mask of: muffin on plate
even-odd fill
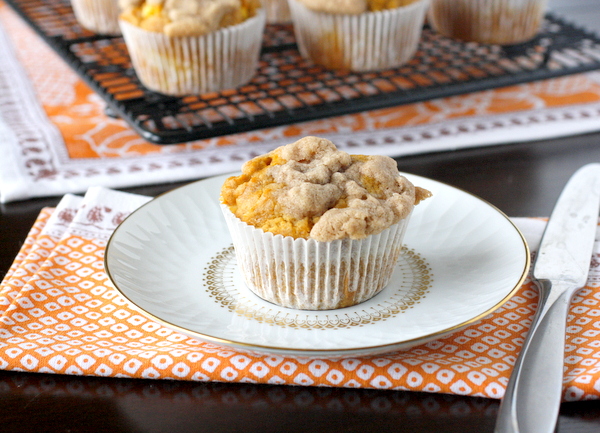
[[[75,17],[79,24],[86,29],[96,33],[115,36],[121,34],[118,21],[120,11],[119,9],[118,0],[71,0],[71,3]]]
[[[294,30],[301,55],[328,69],[341,69],[359,72],[393,68],[403,65],[413,57],[417,49],[421,35],[429,0],[289,0]]]
[[[142,84],[151,90],[170,95],[178,96],[216,91],[239,86],[249,81],[255,73],[259,57],[265,23],[265,13],[258,0],[120,0],[122,11],[119,22],[134,68]]]
[[[322,310],[348,307],[372,298],[387,285],[402,249],[402,240],[414,206],[431,195],[429,191],[415,186],[398,172],[395,160],[384,156],[351,155],[337,149],[330,140],[309,136],[252,159],[243,165],[241,175],[228,178],[221,188],[221,207],[231,233],[239,267],[249,289],[265,300],[284,307],[311,310]]]
[[[490,44],[511,45],[525,42],[531,39],[539,32],[547,6],[548,0],[432,0],[431,6],[428,17],[429,22],[434,29],[444,36],[467,41]]]

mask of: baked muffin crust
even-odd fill
[[[408,5],[418,0],[298,0],[308,8],[314,11],[341,14],[360,14],[369,11],[377,11],[387,9],[391,9]]]
[[[200,36],[228,26],[238,24],[255,15],[257,10],[260,6],[259,0],[119,0],[119,5],[122,11],[120,18],[146,30],[156,32],[161,32],[169,36]]]
[[[329,241],[346,238],[361,239],[380,232],[408,216],[415,205],[431,195],[429,191],[416,187],[398,172],[395,160],[385,156],[351,155],[337,149],[331,141],[321,138],[309,136],[253,159],[242,165],[242,175],[228,178],[222,187],[221,200],[237,217],[248,224],[274,234],[323,241]]]

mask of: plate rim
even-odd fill
[[[287,356],[312,357],[345,357],[355,355],[369,355],[385,353],[406,349],[450,335],[480,320],[498,309],[514,296],[523,284],[527,277],[531,266],[531,258],[530,249],[525,237],[515,223],[500,209],[486,200],[470,192],[455,186],[416,174],[400,171],[399,173],[404,176],[423,179],[455,190],[468,195],[495,211],[506,220],[518,235],[524,248],[525,260],[521,274],[514,286],[503,298],[485,311],[467,320],[445,329],[414,338],[383,344],[368,346],[341,348],[318,349],[290,348],[232,340],[205,334],[197,331],[192,330],[159,317],[138,305],[118,287],[111,273],[109,263],[109,250],[118,231],[126,221],[147,206],[165,196],[200,183],[239,174],[235,172],[211,176],[185,184],[159,194],[130,213],[115,229],[107,241],[103,260],[104,270],[113,288],[126,299],[130,306],[143,315],[166,327],[198,340],[223,346],[261,354],[275,354]]]

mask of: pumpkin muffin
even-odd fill
[[[119,0],[122,11],[119,22],[135,70],[140,80],[147,88],[161,93],[178,96],[216,91],[239,86],[249,81],[255,73],[260,51],[265,22],[265,14],[258,0]]]
[[[370,299],[382,290],[388,282],[402,249],[402,240],[414,206],[431,195],[429,191],[415,186],[398,172],[395,161],[389,157],[379,156],[351,155],[337,149],[331,141],[315,137],[307,137],[248,161],[242,168],[242,175],[227,178],[221,190],[221,206],[231,233],[239,265],[248,287],[261,298],[284,307],[317,310],[347,307]]]
[[[539,32],[547,6],[548,0],[432,0],[429,16],[429,22],[435,30],[445,36],[461,40],[489,44],[511,45],[525,42],[531,39]]]
[[[118,0],[70,0],[76,19],[81,26],[93,32],[100,34],[117,36],[121,34],[118,22],[119,12]]]
[[[410,60],[416,52],[421,35],[429,0],[289,0],[295,34],[301,54],[315,63],[330,69],[341,69],[359,72],[387,69],[401,66]]]
[[[274,24],[282,23],[282,24],[291,22],[291,18],[290,11],[287,0],[263,0],[263,6],[266,11],[266,15],[267,23]]]

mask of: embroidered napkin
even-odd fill
[[[43,196],[85,192],[88,187],[99,185],[115,188],[193,179],[237,170],[243,161],[306,135],[317,135],[332,139],[340,149],[355,153],[397,156],[546,138],[596,131],[600,128],[600,75],[596,73],[583,74],[389,108],[215,138],[177,145],[161,146],[145,142],[124,121],[104,115],[105,104],[47,44],[43,41],[7,6],[0,2],[0,174],[0,201],[5,202]]]
[[[0,287],[0,369],[63,374],[224,382],[236,382],[410,390],[501,398],[536,307],[537,291],[528,278],[514,297],[488,317],[451,336],[403,351],[380,355],[342,359],[301,359],[272,355],[255,355],[195,340],[166,328],[140,314],[112,287],[103,269],[103,254],[108,238],[120,221],[150,198],[94,186],[84,197],[66,194],[55,209],[43,209]],[[600,244],[597,240],[587,286],[575,297],[568,320],[565,360],[564,400],[600,399]],[[513,221],[518,225],[533,250],[538,246],[545,223],[543,219],[517,218]]]

